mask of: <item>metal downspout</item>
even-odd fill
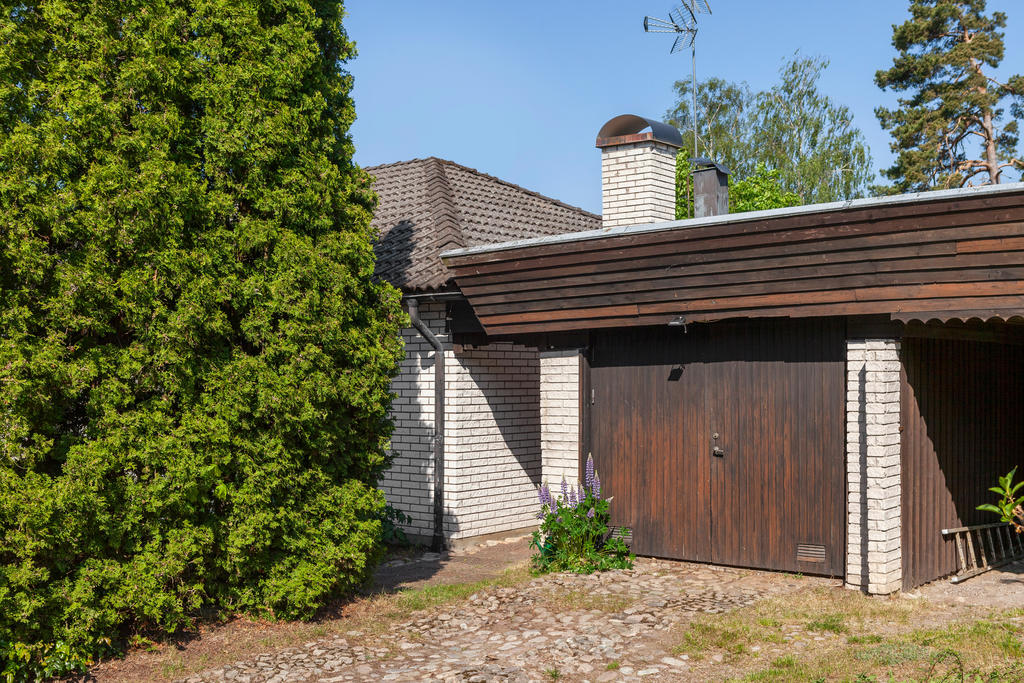
[[[433,444],[434,466],[433,506],[434,518],[434,532],[432,542],[432,550],[437,551],[443,550],[445,545],[444,528],[444,444],[445,422],[445,356],[442,344],[420,318],[417,299],[410,297],[407,301],[408,311],[412,325],[433,348],[435,352],[434,407],[434,425]]]

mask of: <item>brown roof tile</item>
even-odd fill
[[[599,216],[452,162],[433,157],[366,168],[376,179],[374,186],[380,199],[373,223],[379,236],[375,249],[377,256],[377,274],[406,291],[438,291],[450,285],[451,275],[438,256],[445,250],[597,229],[602,221]]]

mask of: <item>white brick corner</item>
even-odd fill
[[[564,478],[567,482],[576,483],[579,478],[579,449],[580,445],[579,414],[580,351],[576,349],[547,351],[540,352],[541,386],[540,394],[542,465],[542,480],[550,484],[559,482]]]
[[[847,341],[847,446],[848,518],[846,583],[848,587],[863,590],[871,594],[892,594],[902,588],[900,408],[900,342],[892,339],[859,339]]]

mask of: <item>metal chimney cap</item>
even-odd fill
[[[683,141],[680,132],[671,125],[655,120],[630,114],[625,114],[614,117],[603,125],[598,134],[598,146],[602,146],[601,141],[610,139],[638,134],[648,128],[650,129],[654,140],[679,148],[683,147]]]
[[[688,161],[695,169],[701,169],[714,168],[726,175],[730,174],[730,170],[723,165],[713,161],[708,158],[700,157],[702,158],[689,158]]]

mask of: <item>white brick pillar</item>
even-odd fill
[[[900,590],[902,583],[901,528],[900,381],[899,341],[890,339],[864,339],[847,341],[847,458],[848,480],[847,587],[862,589],[871,594],[889,594]]]
[[[602,207],[604,228],[675,220],[676,195],[675,178],[677,146],[659,139],[652,132],[597,139],[602,152]]]
[[[540,402],[541,424],[542,479],[552,485],[564,479],[569,482],[577,482],[579,478],[579,386],[580,350],[571,350],[545,351],[540,352]]]

